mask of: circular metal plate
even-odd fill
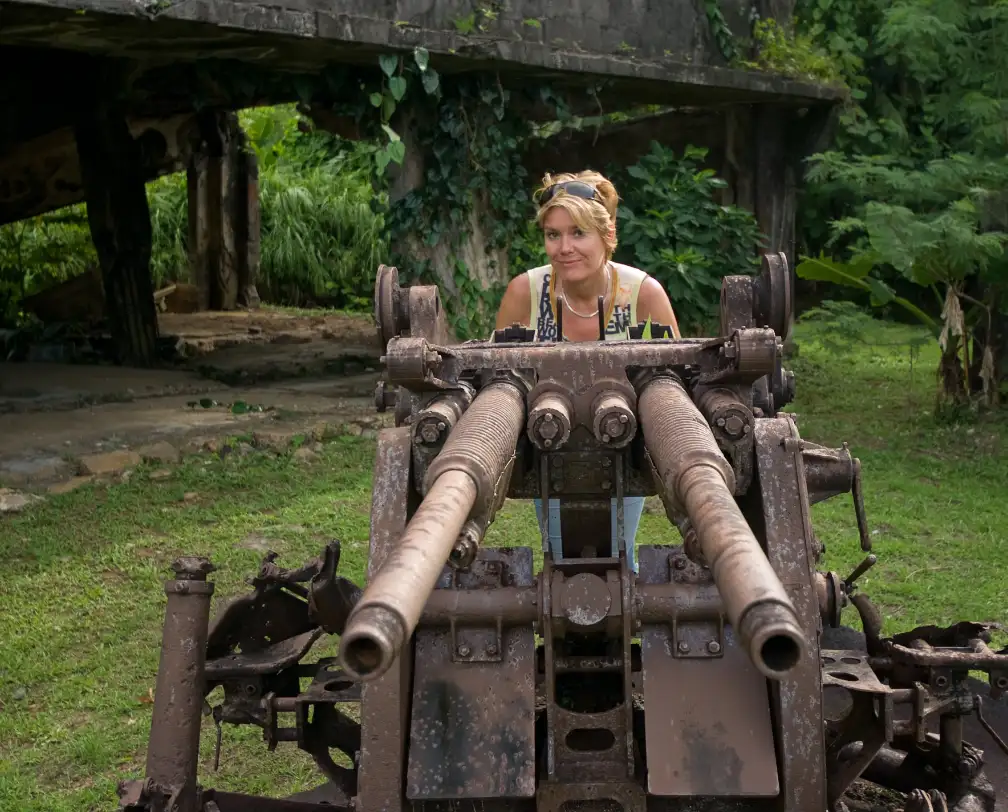
[[[374,316],[378,339],[383,350],[385,350],[389,341],[398,335],[398,317],[400,292],[397,268],[381,264],[378,269],[375,282],[374,305]]]
[[[757,295],[758,321],[773,330],[779,337],[784,338],[789,334],[793,321],[793,311],[794,289],[791,270],[788,266],[786,255],[782,252],[764,254]]]

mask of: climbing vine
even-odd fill
[[[832,56],[816,45],[812,37],[791,31],[794,25],[784,26],[772,18],[760,18],[755,12],[751,17],[752,26],[750,47],[753,53],[752,58],[745,58],[744,49],[740,47],[720,8],[719,0],[705,0],[705,10],[712,37],[721,55],[731,67],[765,71],[808,81],[840,84],[843,80],[843,71]]]
[[[430,256],[446,256],[454,288],[447,311],[458,338],[486,337],[493,328],[495,313],[511,273],[501,263],[511,264],[528,256],[523,238],[532,208],[527,178],[521,159],[530,129],[528,122],[510,110],[510,94],[493,75],[461,78],[442,90],[434,115],[417,132],[416,145],[427,161],[423,167],[424,183],[391,205],[388,219],[393,245],[417,247],[418,241],[429,253],[417,263],[417,255],[402,258],[403,265],[412,265],[418,281],[438,282]],[[485,264],[484,273],[470,266]],[[475,239],[477,229],[483,240]]]
[[[449,320],[458,338],[485,337],[492,331],[496,310],[510,276],[509,266],[540,261],[537,237],[530,228],[531,190],[521,161],[525,142],[532,134],[532,124],[513,109],[511,94],[494,74],[463,76],[445,84],[430,63],[427,51],[418,47],[410,54],[384,54],[379,57],[380,79],[359,82],[367,103],[354,112],[366,137],[373,139],[375,185],[390,187],[386,224],[392,248],[391,262],[398,266],[404,284],[429,283],[440,284]],[[544,101],[553,98],[548,90],[542,90]],[[398,195],[390,193],[395,186],[403,186]]]
[[[830,56],[815,45],[810,37],[788,31],[773,18],[755,20],[753,27],[753,39],[756,49],[756,57],[752,60],[738,60],[737,66],[766,71],[806,81],[843,84],[842,73]]]
[[[704,6],[711,32],[721,54],[729,65],[734,64],[738,57],[738,54],[732,32],[725,19],[717,0],[705,0]]]

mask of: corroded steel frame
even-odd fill
[[[375,397],[380,410],[394,405],[397,425],[378,433],[366,590],[338,577],[339,543],[297,570],[283,570],[268,555],[248,595],[234,599],[207,628],[208,562],[180,560],[169,600],[146,780],[122,785],[121,808],[157,812],[304,812],[336,808],[351,812],[562,812],[609,801],[629,812],[838,810],[848,790],[865,778],[907,793],[907,812],[944,800],[956,812],[994,809],[980,749],[962,739],[962,718],[982,706],[964,682],[970,670],[987,670],[994,696],[1008,689],[1008,651],[991,651],[987,626],[965,622],[945,630],[925,627],[885,640],[878,613],[854,582],[878,560],[871,554],[847,577],[817,570],[822,551],[810,521],[810,505],[850,492],[862,550],[871,551],[856,457],[803,440],[792,417],[780,411],[794,395],[794,379],[782,366],[780,337],[791,327],[791,275],[782,257],[771,255],[758,278],[728,277],[721,291],[721,337],[536,345],[521,327],[496,332],[493,341],[448,346],[437,288],[399,288],[396,269],[379,268],[374,309],[388,373]],[[214,721],[260,725],[269,749],[290,741],[311,754],[330,784],[292,799],[270,799],[205,789],[196,783],[199,673],[206,693],[220,685],[226,698],[212,710]],[[533,548],[485,548],[484,535],[506,499],[556,498],[566,519],[562,558],[555,559],[544,533],[540,574],[532,573]],[[610,498],[658,494],[682,544],[637,546],[640,575],[630,570],[621,512],[617,510],[617,549],[609,555]],[[862,618],[868,651],[823,648],[820,635],[852,604]],[[303,662],[321,633],[341,634],[341,661]],[[850,709],[834,716],[830,691],[846,691]],[[364,641],[352,658],[349,641]]]

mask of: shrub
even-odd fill
[[[754,216],[746,209],[717,202],[717,194],[728,185],[711,170],[700,168],[707,150],[688,146],[681,157],[656,142],[652,142],[650,152],[623,172],[616,170],[623,199],[618,215],[618,245],[615,260],[639,267],[658,279],[667,291],[684,334],[708,331],[717,318],[722,278],[727,275],[748,274],[758,269],[761,238]]]

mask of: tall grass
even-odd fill
[[[188,201],[185,172],[159,178],[147,184],[147,195],[152,228],[151,274],[156,289],[171,283],[189,280],[187,251],[188,221]]]
[[[372,212],[366,191],[360,185],[335,182],[341,177],[328,166],[306,167],[278,165],[276,169],[263,175],[260,185],[262,236],[259,294],[269,300],[298,305],[311,301],[352,309],[371,309],[375,269],[387,256],[387,240],[382,217]]]

